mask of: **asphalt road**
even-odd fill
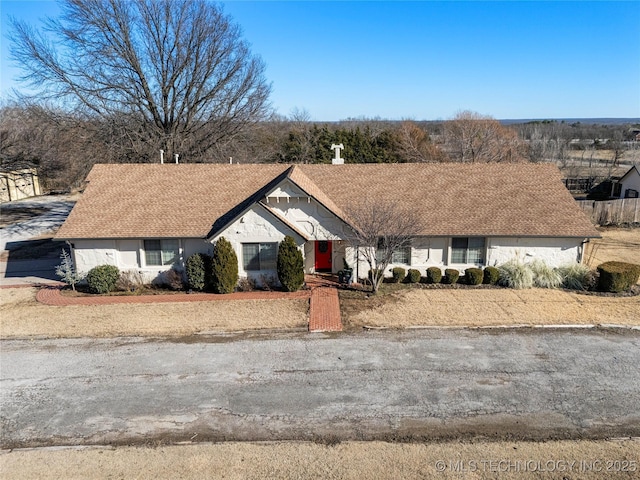
[[[350,439],[418,440],[480,435],[495,438],[541,439],[548,438],[602,438],[612,436],[640,436],[640,331],[563,329],[465,330],[374,331],[348,335],[294,334],[271,337],[211,337],[174,340],[131,338],[104,339],[16,340],[0,342],[0,408],[2,424],[1,441],[2,447],[84,444],[171,442],[180,441],[309,439],[329,442]]]

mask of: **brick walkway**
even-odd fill
[[[286,292],[266,292],[262,291],[246,292],[238,292],[226,295],[202,293],[194,293],[190,294],[182,293],[162,295],[133,295],[111,296],[82,296],[74,297],[61,295],[60,286],[45,286],[36,293],[36,301],[50,306],[127,304],[188,302],[201,301],[248,300],[297,299],[310,299],[309,332],[321,332],[342,331],[342,327],[338,295],[333,278],[308,276],[304,279],[311,290],[304,290],[290,293]]]
[[[323,332],[342,331],[342,327],[338,293],[335,287],[323,286],[312,289],[310,302],[309,329],[310,332]]]
[[[342,327],[339,300],[336,284],[337,278],[330,275],[320,275],[316,276],[308,275],[305,278],[305,282],[311,291],[309,322],[309,332],[323,332],[342,331]]]

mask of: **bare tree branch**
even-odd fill
[[[468,111],[464,111],[457,114],[454,119],[446,122],[444,128],[446,146],[453,160],[464,162],[516,162],[524,160],[524,145],[515,130],[503,126],[496,120],[491,117]]]
[[[370,270],[370,277],[373,293],[377,292],[384,277],[384,273],[392,261],[394,251],[411,246],[411,240],[414,236],[422,231],[422,220],[416,215],[415,211],[373,196],[372,198],[364,199],[348,211],[348,219],[354,228],[348,239],[350,246],[357,249],[359,260],[366,262]]]
[[[147,150],[163,148],[170,158],[175,152],[186,158],[210,149],[218,142],[237,133],[246,125],[262,118],[268,113],[270,88],[264,77],[265,66],[260,58],[251,54],[247,45],[242,39],[240,28],[224,15],[221,8],[204,0],[64,0],[61,18],[48,21],[45,34],[13,19],[13,39],[12,58],[26,70],[23,79],[37,89],[39,98],[52,99],[69,108],[79,108],[108,119],[126,119],[125,123],[136,128],[131,143],[148,142]]]

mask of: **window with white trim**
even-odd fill
[[[392,253],[391,260],[391,264],[400,264],[411,265],[411,247],[412,246],[408,245],[395,248]],[[385,241],[383,237],[378,240],[378,251],[376,252],[377,260],[378,262],[382,260],[382,257],[385,253]]]
[[[246,243],[242,244],[243,267],[245,271],[253,271],[276,270],[278,243],[276,242],[268,243]]]
[[[458,264],[484,264],[485,244],[485,237],[452,237],[451,259],[451,263]]]
[[[392,253],[392,264],[402,264],[411,265],[411,246],[406,246],[404,247],[400,247],[395,249]]]
[[[154,240],[144,240],[145,262],[146,266],[171,266],[179,261],[179,240],[175,239],[158,239]]]

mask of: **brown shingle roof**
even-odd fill
[[[420,218],[421,229],[414,233],[426,235],[595,237],[599,235],[561,182],[560,172],[555,166],[546,164],[439,164],[298,165],[293,168],[287,165],[155,164],[122,164],[96,165],[88,176],[89,185],[57,235],[58,239],[105,238],[206,237],[215,223],[219,224],[244,205],[259,200],[255,192],[264,191],[281,179],[288,178],[339,216],[348,219],[350,207],[367,195],[415,208]]]

